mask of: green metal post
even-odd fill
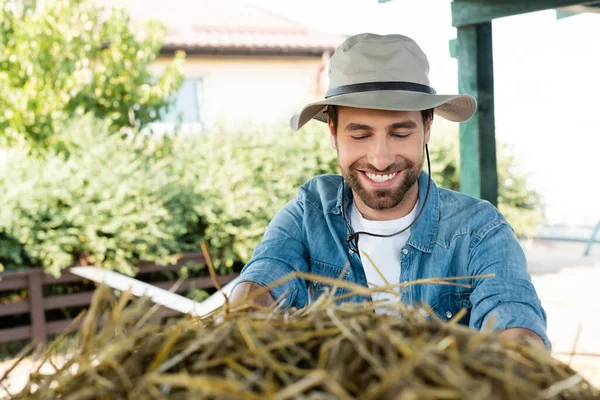
[[[490,21],[480,24],[458,27],[456,52],[458,60],[458,78],[459,92],[472,95],[478,101],[478,108],[474,116],[468,121],[460,124],[460,188],[461,192],[484,199],[497,206],[498,190],[498,182],[496,160],[496,152],[494,106],[493,58],[492,47],[492,25]]]
[[[521,0],[455,0],[451,3],[452,13],[452,25],[456,27],[467,26],[488,22],[494,19],[499,18],[544,10],[562,8],[578,5],[585,5],[592,2],[585,0],[531,0],[527,1]]]
[[[590,252],[591,247],[595,241],[595,238],[598,232],[599,230],[600,232],[600,220],[599,220],[594,229],[591,236],[588,241],[586,247],[584,251],[584,256],[588,256]]]

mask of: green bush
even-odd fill
[[[545,221],[545,216],[544,209],[540,194],[536,191],[530,188],[528,182],[528,175],[524,173],[510,146],[501,143],[497,151],[498,175],[499,186],[498,191],[499,203],[498,207],[511,224],[518,236],[534,236],[536,232],[536,228]]]
[[[191,249],[186,241],[197,241],[202,228],[190,231],[188,227],[194,224],[189,212],[200,200],[172,173],[169,156],[161,152],[168,147],[169,137],[158,140],[148,140],[140,135],[123,138],[111,135],[107,125],[87,118],[72,125],[62,133],[77,142],[80,150],[74,151],[68,159],[52,151],[44,157],[27,157],[27,148],[12,149],[7,165],[0,178],[1,195],[0,202],[0,262],[7,270],[27,266],[43,266],[49,274],[60,275],[60,270],[79,260],[83,263],[89,262],[128,273],[133,273],[130,262],[137,259],[155,260],[165,263],[170,255]]]
[[[165,31],[163,26],[153,21],[134,26],[126,13],[121,9],[106,9],[93,0],[62,0],[32,1],[0,0],[0,143],[9,144],[27,142],[34,150],[52,147],[67,153],[71,149],[61,136],[56,134],[64,122],[80,115],[91,112],[98,118],[107,120],[112,131],[117,131],[123,127],[141,127],[159,118],[159,112],[169,105],[168,97],[178,89],[182,81],[183,53],[178,53],[159,78],[151,74],[148,67],[156,58],[162,44]]]
[[[510,146],[499,142],[497,146],[498,192],[498,207],[510,223],[518,236],[531,236],[535,234],[536,227],[544,221],[544,211],[539,193],[529,187],[528,176],[523,171]],[[460,188],[460,153],[458,125],[445,122],[438,119],[432,131],[430,146],[432,169],[432,176],[438,185],[458,192]]]
[[[26,148],[11,150],[8,163],[12,168],[5,168],[0,176],[0,261],[5,270],[33,266],[43,266],[49,274],[59,275],[61,270],[74,262],[91,263],[130,274],[134,272],[132,262],[140,259],[166,263],[171,255],[188,251],[199,251],[201,241],[206,238],[212,250],[216,266],[223,272],[235,263],[246,261],[262,236],[265,226],[279,208],[295,195],[299,186],[313,175],[330,172],[336,168],[335,154],[320,132],[308,131],[298,134],[280,131],[214,132],[208,135],[147,137],[140,134],[125,137],[111,136],[107,124],[87,118],[70,125],[61,134],[76,144],[69,158],[51,151],[44,157],[28,157]]]
[[[255,246],[260,242],[267,224],[278,210],[295,197],[300,186],[314,175],[337,172],[337,156],[323,130],[313,127],[294,134],[289,129],[247,130],[240,132],[229,132],[215,131],[197,143],[201,145],[197,152],[188,152],[190,156],[202,155],[196,177],[197,188],[206,200],[197,209],[207,225],[206,238],[225,266],[230,267],[237,261],[248,261]]]
[[[50,274],[59,275],[61,270],[74,262],[95,264],[133,274],[133,262],[140,259],[168,263],[171,255],[189,251],[199,251],[201,240],[207,240],[220,273],[249,259],[254,248],[259,242],[270,219],[286,202],[295,197],[299,187],[314,175],[337,172],[337,159],[323,126],[315,124],[299,133],[293,133],[287,129],[247,129],[236,131],[214,130],[206,135],[150,137],[134,133],[124,138],[110,134],[109,123],[86,118],[68,126],[61,134],[76,145],[68,160],[53,151],[45,157],[28,158],[26,149],[12,149],[8,165],[0,175],[0,261],[6,270],[28,266],[43,266]],[[525,177],[520,175],[509,150],[499,154],[500,178],[500,207],[520,234],[538,222],[539,197],[526,187]],[[458,135],[440,133],[431,144],[432,174],[438,185],[458,189]]]

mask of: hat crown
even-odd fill
[[[374,82],[390,82],[395,81],[416,83],[429,86],[429,63],[425,54],[413,39],[399,34],[388,35],[379,35],[368,33],[364,33],[347,38],[336,50],[330,59],[329,72],[329,87],[332,88],[345,85]]]

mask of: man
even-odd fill
[[[550,347],[546,332],[546,317],[528,273],[524,254],[512,229],[500,212],[487,202],[437,187],[422,170],[429,140],[433,113],[456,122],[467,121],[475,111],[477,102],[469,95],[438,95],[429,85],[427,57],[412,39],[399,35],[360,34],[349,38],[337,49],[330,61],[330,84],[325,100],[307,105],[290,123],[296,131],[312,118],[328,123],[332,147],[337,151],[341,175],[318,176],[300,188],[297,198],[280,210],[271,222],[248,264],[244,268],[232,295],[232,301],[240,301],[246,293],[265,287],[296,270],[346,280],[362,285],[384,285],[426,278],[472,276],[495,274],[494,278],[471,278],[466,281],[472,287],[440,285],[411,285],[401,291],[401,300],[408,305],[427,303],[442,318],[450,319],[463,307],[469,311],[459,322],[478,329],[489,326],[506,338],[515,340],[525,337],[542,346]],[[270,305],[278,299],[284,307],[303,307],[328,289],[326,284],[295,278],[264,292],[253,300],[259,304]],[[379,293],[372,296],[374,300],[390,301],[389,294]]]

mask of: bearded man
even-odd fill
[[[450,320],[463,308],[468,311],[459,322],[477,329],[488,327],[509,339],[529,338],[534,343],[551,348],[546,333],[546,316],[528,273],[525,255],[512,228],[500,212],[488,202],[438,187],[423,170],[425,157],[429,165],[428,145],[433,114],[459,123],[468,120],[476,110],[475,99],[467,95],[439,95],[430,87],[428,77],[429,65],[425,54],[412,39],[401,35],[360,34],[346,39],[331,57],[329,70],[330,84],[324,100],[307,105],[290,123],[296,131],[313,118],[328,123],[332,147],[337,151],[341,175],[316,176],[301,187],[296,198],[279,211],[269,225],[252,258],[244,268],[232,293],[232,301],[239,301],[250,292],[262,289],[263,293],[253,299],[257,304],[270,305],[279,300],[281,307],[301,308],[332,288],[321,282],[295,278],[275,287],[270,287],[274,282],[295,271],[342,279],[364,286],[378,286],[403,283],[426,278],[471,276],[463,286],[437,285],[408,285],[397,293],[374,292],[370,299],[382,303],[399,298],[407,306],[427,303],[442,318]],[[354,296],[353,301],[364,301],[363,296]],[[477,277],[489,274],[495,277]]]

